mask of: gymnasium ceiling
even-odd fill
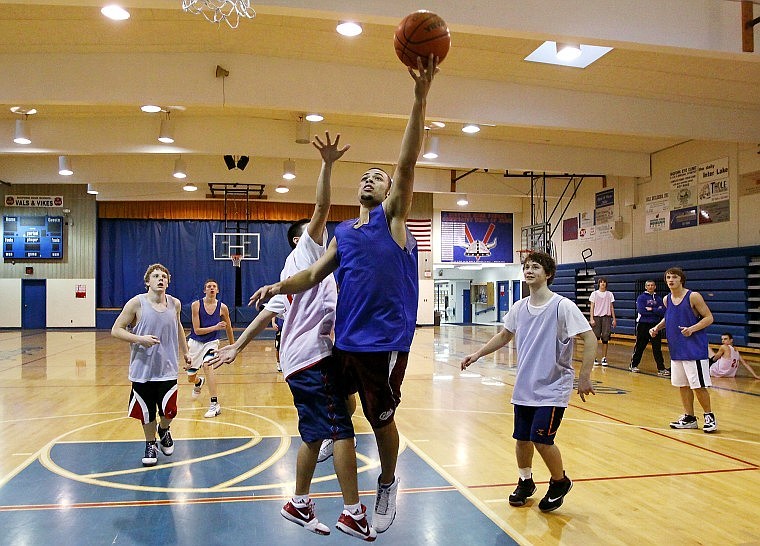
[[[462,180],[459,187],[473,193],[519,195],[526,187],[503,177],[504,172],[542,171],[647,178],[651,153],[692,140],[736,143],[740,151],[752,153],[760,143],[760,25],[754,29],[755,53],[741,53],[741,2],[729,0],[629,0],[543,2],[519,0],[409,2],[403,1],[322,0],[318,4],[304,0],[253,2],[258,16],[232,29],[181,11],[180,0],[128,0],[131,19],[118,23],[103,18],[97,0],[45,0],[17,3],[0,0],[0,179],[21,193],[16,184],[95,184],[101,200],[203,198],[208,182],[261,183],[269,200],[311,202],[319,155],[311,146],[294,143],[298,115],[316,110],[326,119],[311,126],[311,135],[337,131],[352,148],[335,171],[336,202],[353,203],[358,175],[371,164],[393,165],[412,99],[412,80],[395,56],[391,40],[396,24],[406,13],[425,7],[445,17],[452,33],[452,48],[428,97],[428,119],[446,122],[446,128],[433,130],[440,140],[440,157],[434,161],[420,161],[416,190],[449,192],[451,173],[479,169],[478,174]],[[584,70],[523,61],[544,39],[614,47],[612,51]],[[35,107],[39,113],[29,118],[33,143],[27,147],[12,143],[16,115],[9,112],[12,106]],[[170,145],[157,142],[161,114],[141,113],[140,104],[157,104],[171,110],[176,142]],[[202,190],[189,195],[170,174],[179,155],[188,163],[188,178]],[[289,194],[276,194],[284,159],[295,159],[298,175]],[[347,39],[334,32],[336,23],[349,18],[363,23],[364,33]],[[227,171],[222,155],[250,155],[251,162],[245,171]],[[58,155],[70,156],[75,176],[63,177],[57,173]],[[465,122],[482,124],[478,135],[464,135],[460,129]],[[226,78],[215,77],[217,64],[230,72]]]

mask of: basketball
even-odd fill
[[[417,57],[422,57],[423,65],[427,65],[427,59],[431,53],[438,58],[439,63],[444,60],[449,50],[451,41],[447,24],[442,18],[432,12],[421,10],[408,15],[399,23],[394,36],[394,45],[397,56],[408,67],[417,68]]]

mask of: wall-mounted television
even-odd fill
[[[3,259],[35,259],[54,260],[63,259],[64,250],[63,237],[63,229],[64,221],[63,216],[31,215],[3,215]]]

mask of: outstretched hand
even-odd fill
[[[279,294],[276,283],[271,285],[267,285],[260,288],[250,297],[248,305],[254,307],[258,309],[262,304],[268,300],[273,296]]]
[[[415,96],[421,99],[427,96],[430,86],[434,77],[439,71],[438,62],[440,60],[431,53],[425,66],[421,57],[417,57],[417,72],[409,66],[408,70],[410,74],[415,81]]]
[[[339,132],[336,136],[334,142],[332,142],[329,132],[325,130],[325,142],[322,141],[319,136],[315,135],[312,145],[319,151],[324,162],[329,165],[340,159],[345,152],[350,148],[350,145],[346,145],[342,148],[338,150],[338,145],[340,137]]]
[[[237,348],[232,345],[227,345],[220,348],[214,353],[214,357],[206,363],[214,369],[216,369],[224,364],[232,363],[235,359],[238,353]]]

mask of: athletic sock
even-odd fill
[[[214,404],[212,403],[217,403],[218,401],[217,397],[216,396],[212,396],[210,399],[211,403]]]
[[[525,468],[519,468],[519,474],[521,479],[524,480],[530,479],[532,476],[532,469],[531,467],[527,467]]]
[[[344,505],[344,510],[348,511],[352,516],[358,516],[363,515],[361,511],[361,501],[357,503],[352,505]]]
[[[308,494],[306,495],[297,495],[292,497],[291,502],[294,504],[304,505],[309,503],[309,496]]]

